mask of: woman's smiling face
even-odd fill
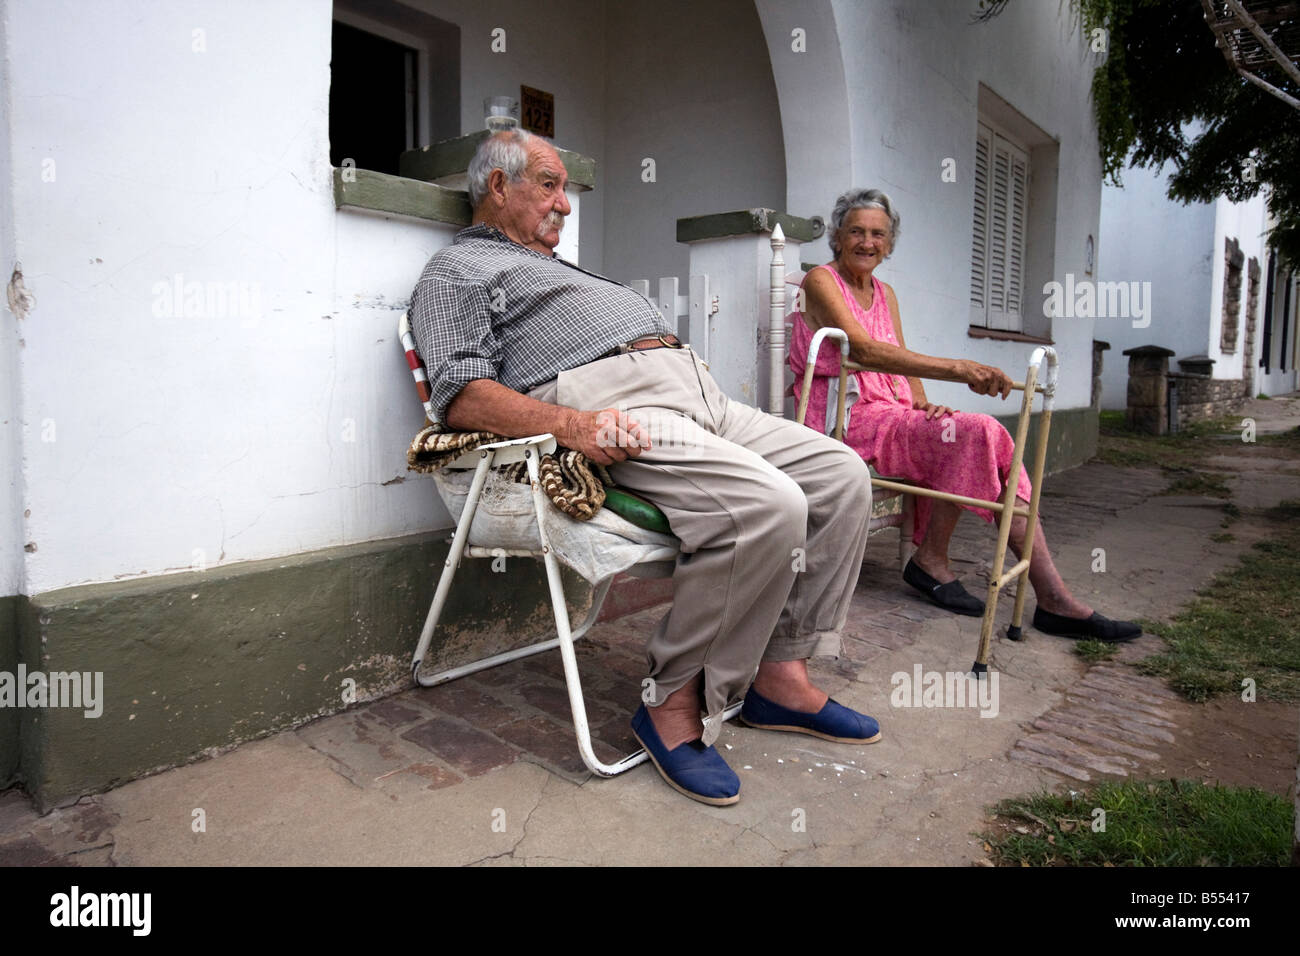
[[[857,271],[869,271],[879,265],[892,251],[890,218],[883,210],[875,208],[852,209],[846,217],[839,233],[840,251],[840,261],[847,267]]]

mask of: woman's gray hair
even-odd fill
[[[889,197],[878,189],[852,189],[840,196],[836,201],[831,217],[828,239],[832,253],[838,257],[841,249],[837,236],[851,210],[872,208],[882,210],[890,219],[890,254],[894,251],[901,229],[901,219]]]
[[[519,127],[506,132],[490,135],[480,144],[467,169],[468,189],[471,206],[477,208],[487,195],[489,178],[494,169],[502,169],[510,183],[521,182],[528,165],[528,145],[533,135]]]

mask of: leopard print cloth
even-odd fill
[[[614,484],[604,466],[591,462],[581,452],[557,447],[555,453],[542,455],[539,461],[539,475],[543,491],[560,510],[578,520],[588,520],[598,512],[605,502],[605,486]],[[417,434],[410,444],[407,454],[408,469],[421,473],[435,473],[461,455],[482,445],[508,440],[491,432],[450,432],[437,425],[428,425]],[[501,468],[500,473],[506,480],[526,484],[529,480],[526,462],[516,462]]]

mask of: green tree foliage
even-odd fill
[[[1265,189],[1269,211],[1277,222],[1268,240],[1291,264],[1300,264],[1300,111],[1237,75],[1216,45],[1199,0],[1071,0],[1071,7],[1087,38],[1096,27],[1107,30],[1107,55],[1093,76],[1092,91],[1106,181],[1121,186],[1121,172],[1127,166],[1159,168],[1169,161],[1174,167],[1168,186],[1169,198],[1183,202],[1210,201],[1221,195],[1233,201],[1247,200]],[[998,15],[1010,0],[981,0],[977,19],[986,20]],[[1278,69],[1263,78],[1298,98],[1300,91]]]

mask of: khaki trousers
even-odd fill
[[[673,605],[648,640],[646,648],[653,693],[644,695],[654,707],[703,670],[704,742],[710,745],[720,732],[724,707],[744,696],[761,660],[784,661],[840,653],[839,631],[844,623],[866,545],[871,506],[869,471],[861,458],[844,444],[795,423],[728,399],[690,349],[658,348],[604,359],[570,370],[529,392],[535,399],[580,409],[620,408],[648,430],[653,447],[610,469],[615,482],[655,503],[665,514],[682,547],[673,578]]]

